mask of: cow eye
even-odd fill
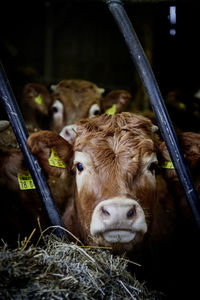
[[[58,112],[58,109],[55,105],[54,107],[53,105],[52,110],[54,113]]]
[[[89,118],[93,117],[93,116],[101,114],[100,113],[100,108],[98,104],[94,104],[90,107],[89,114]]]
[[[156,169],[157,171],[158,166],[158,162],[157,161],[150,163],[150,165],[148,166],[148,170],[153,174],[155,174]]]
[[[99,110],[95,110],[93,114],[95,115],[99,115],[100,111]]]
[[[79,172],[82,172],[84,169],[83,165],[81,164],[83,163],[78,163],[77,162],[76,167]]]
[[[62,114],[63,110],[63,104],[58,100],[56,100],[53,104],[51,108],[51,109],[54,115],[55,114],[59,114],[57,113]]]

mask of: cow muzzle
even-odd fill
[[[129,243],[133,241],[138,234],[143,235],[147,232],[147,226],[144,213],[142,208],[137,201],[129,198],[123,197],[115,197],[100,202],[95,208],[93,212],[90,227],[90,231],[91,235],[95,237],[100,236],[107,242],[112,243]]]

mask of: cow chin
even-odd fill
[[[140,232],[129,234],[131,233],[126,231],[121,234],[124,236],[120,236],[121,231],[116,230],[116,233],[115,230],[113,235],[113,231],[100,234],[94,237],[92,237],[93,239],[92,243],[97,245],[100,246],[111,248],[112,252],[116,254],[121,254],[127,252],[127,253],[134,250],[134,248],[138,246],[143,239],[144,235],[144,234]],[[117,234],[117,239],[116,237]]]
[[[111,230],[107,231],[102,234],[104,239],[108,242],[111,243],[118,243],[116,242],[123,243],[128,243],[132,241],[135,238],[136,234],[137,233],[125,230]]]

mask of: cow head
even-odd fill
[[[77,127],[77,132],[73,146],[59,136],[61,142],[60,146],[52,145],[55,140],[55,133],[52,133],[51,143],[50,147],[55,147],[58,154],[65,161],[65,155],[70,149],[73,150],[72,165],[72,169],[75,174],[76,188],[73,214],[75,214],[74,221],[74,226],[78,224],[81,239],[87,243],[105,246],[112,246],[112,248],[122,251],[129,251],[137,244],[144,239],[146,232],[152,229],[152,216],[159,205],[156,196],[156,191],[157,187],[155,173],[155,169],[158,162],[157,154],[159,141],[159,136],[155,133],[156,128],[149,119],[135,114],[127,113],[112,115],[103,115],[90,119],[80,121]],[[40,144],[44,136],[42,133],[33,134],[28,140],[28,144],[33,154],[37,155],[41,161],[41,151]],[[63,218],[66,225],[68,227],[69,212],[66,211]],[[49,173],[53,172],[48,165],[45,170]],[[65,163],[69,164],[69,160]]]
[[[48,114],[49,116],[49,107],[52,101],[51,96],[48,90],[43,84],[37,83],[29,83],[24,86],[22,93],[22,98],[20,104],[20,106],[21,110],[26,122],[31,123],[32,125],[43,129],[48,127],[49,119]]]
[[[193,132],[179,132],[177,135],[180,147],[184,156],[186,163],[187,163],[193,177],[195,178],[199,177],[200,157],[200,134]],[[160,145],[160,152],[162,157],[163,163],[164,174],[166,178],[172,180],[172,181],[177,179],[177,175],[175,170],[172,164],[171,165],[171,159],[165,143],[166,142],[162,142]],[[166,162],[170,162],[167,166]]]
[[[52,85],[51,88],[53,91],[52,95],[53,99],[51,106],[51,129],[52,129],[59,133],[61,132],[61,136],[67,139],[67,140],[71,139],[71,125],[83,118],[90,118],[105,112],[106,109],[110,107],[114,104],[116,106],[115,111],[118,112],[122,111],[125,106],[127,105],[131,98],[131,95],[127,91],[121,90],[112,91],[104,97],[102,96],[105,90],[98,87],[93,83],[89,81],[83,80],[62,80],[56,85]]]
[[[102,94],[105,90],[99,88],[93,83],[88,81],[82,80],[62,80],[56,85],[52,85],[51,88],[53,91],[52,95],[53,99],[51,107],[51,126],[56,132],[60,132],[64,126],[75,123],[83,117],[86,117],[99,114],[100,112],[100,99]]]

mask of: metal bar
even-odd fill
[[[49,187],[46,182],[45,178],[39,165],[36,159],[30,152],[26,145],[26,142],[28,135],[21,112],[20,111],[14,95],[3,67],[0,62],[0,98],[3,106],[6,112],[22,152],[25,160],[29,169],[38,192],[40,197],[42,200],[46,209],[50,222],[53,226],[57,226],[64,227],[64,225],[59,214],[56,206],[52,197]],[[60,228],[58,228],[54,231],[56,235],[61,238],[65,235],[66,237],[66,232]]]
[[[121,0],[105,0],[124,38],[132,59],[149,97],[149,99],[163,137],[174,165],[181,184],[183,188],[189,204],[191,208],[198,227],[200,230],[200,202],[197,194],[193,185],[189,171],[185,163],[182,155],[180,151],[176,135],[174,129],[163,100],[156,80],[150,65],[136,34],[132,25],[124,9],[123,4]]]

